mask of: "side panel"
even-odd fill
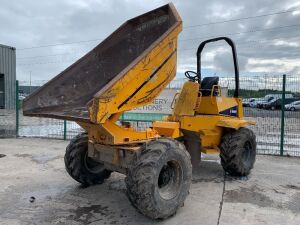
[[[221,116],[199,115],[191,117],[185,116],[180,119],[181,129],[192,131],[198,133],[201,140],[202,149],[203,148],[218,148],[219,144],[220,144],[222,135],[222,130],[224,130],[220,127],[216,126],[218,122],[221,118]]]
[[[182,136],[180,131],[180,127],[179,122],[160,121],[156,121],[152,123],[154,124],[152,125],[154,130],[157,131],[160,136],[167,137],[177,138],[181,136]]]
[[[181,25],[177,27],[159,43],[155,43],[156,47],[143,58],[139,62],[139,63],[112,85],[109,89],[102,93],[97,94],[89,108],[90,116],[91,121],[98,124],[104,123],[112,114],[128,110],[145,105],[154,100],[174,77],[176,75],[177,55],[177,38],[178,34],[181,30]]]
[[[0,43],[0,74],[4,74],[2,78],[4,83],[1,85],[3,86],[4,84],[4,88],[2,86],[0,92],[3,92],[0,97],[2,99],[4,95],[4,105],[5,109],[10,110],[11,110],[15,109],[16,103],[15,93],[16,91],[16,52],[15,48],[7,46],[1,45]]]
[[[191,117],[187,116],[181,117],[180,123],[181,129],[192,131],[198,133],[200,138],[201,138],[202,150],[217,149],[221,142],[221,139],[223,134],[224,128],[234,129],[238,129],[242,127],[245,127],[249,125],[253,125],[256,123],[253,121],[249,121],[241,119],[235,117],[223,116],[201,115]]]
[[[180,116],[185,115],[192,116],[195,114],[195,110],[198,98],[199,88],[199,84],[197,83],[188,81],[188,82],[185,83],[177,100],[176,101],[173,113],[176,116]]]
[[[203,97],[201,98],[201,102],[199,106],[196,111],[200,114],[205,114],[216,115],[220,113],[218,112],[221,112],[231,108],[234,107],[238,106],[240,100],[237,98],[223,97],[219,97],[209,96],[207,97]]]
[[[222,119],[224,120],[220,120],[217,124],[217,126],[227,128],[235,129],[237,130],[241,128],[241,127],[245,127],[249,125],[255,125],[256,123],[255,121],[251,121],[236,119]]]

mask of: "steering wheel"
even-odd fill
[[[186,71],[185,74],[186,77],[191,80],[196,81],[198,80],[198,74],[196,72],[192,71]],[[191,75],[192,74],[194,75]]]

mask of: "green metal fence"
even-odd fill
[[[250,127],[257,135],[258,154],[262,154],[283,155],[300,156],[300,108],[297,110],[300,105],[294,108],[285,109],[286,104],[292,101],[300,100],[300,77],[296,76],[284,76],[245,76],[240,78],[240,85],[241,89],[240,93],[244,100],[244,111],[246,119],[255,120],[257,125]],[[63,139],[68,140],[72,138],[83,131],[75,122],[44,118],[26,117],[22,116],[20,100],[19,97],[16,101],[16,113],[2,111],[2,117],[0,112],[0,126],[2,130],[0,128],[0,136],[11,136],[12,129],[14,136],[29,137],[37,137]],[[168,114],[149,114],[133,112],[125,112],[119,120],[131,122],[132,126],[138,130],[142,130],[151,126],[151,121],[160,120]],[[223,87],[227,87],[229,96],[233,94],[234,82],[233,78],[222,77],[219,84]],[[170,84],[168,88],[179,88],[184,84],[184,79],[177,80]],[[16,84],[18,90],[18,81]],[[8,130],[11,132],[2,132]],[[4,126],[7,122],[9,125]],[[39,82],[39,85],[43,83]],[[5,134],[10,133],[10,135]]]
[[[246,101],[244,103],[244,112],[246,119],[256,120],[257,125],[249,127],[256,133],[259,154],[287,155],[296,156],[300,156],[300,109],[298,110],[291,111],[291,108],[285,110],[285,106],[289,103],[300,100],[300,76],[283,75],[281,76],[266,76],[244,77],[240,77],[240,85],[241,89],[240,93],[244,100],[256,99],[254,102]],[[221,78],[220,81],[221,86],[225,86],[229,89],[228,94],[232,96],[234,84],[233,79]]]

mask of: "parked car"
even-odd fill
[[[253,108],[257,108],[258,104],[262,103],[263,101],[264,103],[264,98],[256,98],[255,100],[249,103],[249,106]]]
[[[257,100],[255,98],[252,98],[248,99],[243,99],[243,102],[242,103],[244,107],[250,107],[250,104],[255,102]]]
[[[278,99],[281,99],[282,98],[282,94],[269,94],[265,96],[263,101],[257,103],[257,108],[266,108],[266,104],[267,105],[272,102]],[[287,100],[288,98],[292,99],[294,98],[293,94],[286,94],[285,97]]]
[[[265,105],[279,98],[277,95],[266,95],[261,101],[257,102],[257,106],[256,107],[261,109],[264,108]]]
[[[23,100],[28,96],[26,94],[19,93],[19,100]]]
[[[258,106],[258,108],[265,109],[266,109],[266,106],[267,108],[269,104],[281,98],[270,97],[268,101],[261,102]]]
[[[293,111],[300,110],[300,101],[295,101],[289,104],[285,105],[285,109],[291,111]]]
[[[274,109],[279,109],[281,108],[282,100],[283,99],[275,99],[273,100],[267,104],[264,105],[264,108],[267,109],[276,110]],[[284,103],[287,104],[289,104],[296,101],[298,99],[292,98],[286,98]]]

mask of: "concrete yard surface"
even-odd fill
[[[300,225],[300,158],[293,158],[269,156],[258,156],[254,169],[249,177],[236,178],[225,176],[219,161],[218,157],[205,157],[198,168],[193,173],[193,180],[189,195],[183,207],[178,210],[177,214],[166,220],[160,221],[153,221],[138,213],[131,205],[126,196],[126,191],[124,181],[124,175],[114,173],[104,184],[85,188],[70,178],[65,170],[63,158],[67,141],[43,139],[22,138],[18,139],[0,139],[0,224],[12,225],[17,224],[66,224],[70,225],[81,224],[131,224],[140,225],[148,224],[193,225],[240,225],[279,224]]]

